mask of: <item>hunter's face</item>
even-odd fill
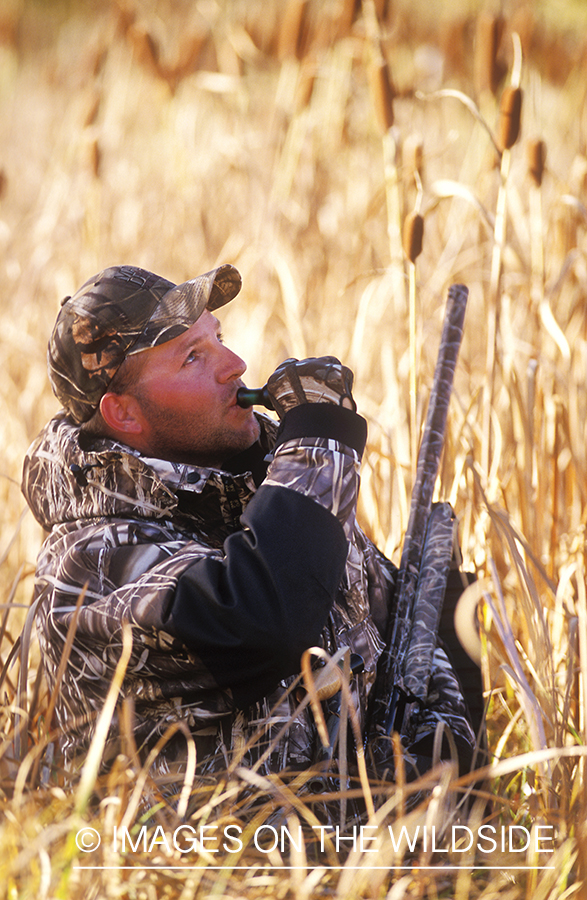
[[[259,425],[251,409],[244,409],[236,404],[237,388],[244,386],[241,377],[247,368],[245,362],[223,344],[219,321],[207,309],[194,325],[177,338],[145,351],[139,382],[133,393],[140,407],[145,445],[143,452],[154,457],[203,466],[220,467],[226,460],[251,446],[259,436]]]

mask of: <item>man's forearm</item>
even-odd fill
[[[347,544],[342,527],[332,515],[307,497],[278,486],[262,486],[243,517],[244,531],[233,534],[225,543],[225,559],[205,558],[192,565],[179,579],[164,628],[197,653],[220,687],[230,689],[237,705],[245,705],[273,690],[281,679],[298,671],[303,651],[318,642],[334,601],[346,562]]]
[[[359,467],[366,440],[366,424],[363,418],[344,408],[323,404],[306,404],[292,409],[285,417],[278,433],[274,459],[269,468],[265,485],[280,485],[311,497],[335,515],[343,527],[348,540],[354,526],[359,486]]]

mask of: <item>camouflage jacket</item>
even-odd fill
[[[303,650],[319,644],[330,654],[345,646],[364,658],[364,671],[353,679],[354,696],[362,719],[383,643],[381,638],[393,593],[395,569],[365,536],[355,522],[360,456],[364,445],[363,420],[349,411],[330,407],[329,437],[306,436],[324,433],[324,426],[306,425],[307,413],[286,416],[276,441],[276,423],[263,416],[260,442],[221,471],[144,458],[124,445],[103,439],[89,438],[62,412],[55,417],[29,449],[24,466],[23,491],[36,518],[49,533],[39,555],[36,574],[37,624],[49,684],[52,688],[80,591],[84,595],[56,709],[66,764],[72,768],[83,759],[121,654],[123,622],[132,624],[133,648],[120,695],[131,704],[133,738],[143,759],[172,723],[183,722],[195,738],[201,772],[227,763],[233,751],[258,734],[247,758],[254,761],[266,750],[262,770],[307,767],[315,757],[317,738],[313,716],[307,708],[296,716],[294,697],[278,700],[298,671]],[[420,727],[428,732],[439,718],[448,718],[453,730],[472,738],[459,695],[452,706],[432,701]],[[185,736],[180,732],[167,742],[155,763],[164,775],[185,757]],[[117,713],[112,721],[109,754],[117,753],[122,729]],[[291,724],[277,741],[274,737],[286,721]],[[317,421],[316,407],[305,409]]]

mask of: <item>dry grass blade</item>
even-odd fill
[[[345,720],[346,726],[346,711],[350,720],[354,738],[358,769],[368,815],[372,817],[374,813],[374,806],[366,766],[363,745],[363,739],[357,714],[350,691],[347,658],[346,665],[347,669],[340,681],[340,690],[343,700],[340,712],[340,718]],[[302,658],[302,671],[310,699],[320,737],[325,747],[329,747],[330,741],[327,728],[310,665],[310,659],[312,655],[322,658],[327,661],[327,666],[331,667],[338,664],[339,660],[346,658],[348,654],[345,647],[329,658],[321,648],[314,647],[305,652]],[[341,738],[340,757],[346,757],[346,748]],[[345,781],[346,758],[341,776],[341,783]]]
[[[19,607],[14,604],[14,600],[24,569],[24,565],[21,565],[14,579],[6,604],[1,604],[0,609],[5,609],[0,627],[0,647],[4,646],[3,645],[8,623],[8,619],[11,612]],[[4,679],[7,675],[7,669],[3,667],[0,677],[0,688]],[[20,608],[28,608],[23,603]]]
[[[470,203],[481,215],[490,230],[493,231],[495,227],[495,218],[489,210],[485,207],[474,193],[467,185],[446,179],[441,179],[434,182],[431,186],[430,191],[437,197],[442,199],[452,197],[460,197]]]
[[[443,89],[427,94],[420,92],[416,93],[417,98],[421,100],[432,101],[437,99],[452,98],[458,100],[471,114],[474,118],[483,128],[490,140],[496,152],[498,158],[501,158],[501,150],[499,145],[495,138],[492,130],[476,104],[468,95],[461,91],[447,88]]]
[[[95,730],[81,774],[76,791],[75,812],[80,815],[84,813],[91,796],[102,761],[103,753],[115,708],[126,671],[131,655],[133,644],[131,624],[125,623],[122,628],[122,650],[120,658],[115,670],[105,702],[97,721]]]
[[[63,652],[55,678],[55,682],[51,694],[46,714],[46,726],[47,732],[51,730],[54,711],[63,678],[71,652],[76,633],[77,625],[81,608],[83,604],[87,588],[87,583],[79,594],[67,632]]]
[[[515,642],[508,620],[503,596],[498,587],[499,611],[493,604],[490,597],[486,596],[486,601],[493,614],[493,618],[498,627],[499,633],[507,653],[510,665],[502,667],[511,677],[516,689],[519,693],[522,707],[525,711],[527,724],[530,730],[533,745],[538,748],[546,748],[546,737],[542,720],[542,711],[524,673]],[[497,583],[497,574],[494,579]]]
[[[21,760],[24,749],[26,753],[26,741],[21,746],[21,737],[28,725],[27,697],[28,677],[28,670],[31,639],[36,610],[39,600],[33,603],[28,612],[20,639],[20,664],[17,693],[17,709],[15,715],[14,759]]]

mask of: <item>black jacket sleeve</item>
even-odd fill
[[[332,514],[308,497],[285,488],[261,485],[242,518],[244,530],[231,535],[225,543],[225,559],[204,558],[193,565],[180,577],[164,628],[197,653],[221,688],[230,688],[237,705],[244,706],[258,699],[273,689],[281,679],[299,671],[301,654],[309,647],[318,643],[343,574],[347,552],[347,544],[342,526]]]
[[[230,688],[237,705],[246,705],[273,690],[281,679],[299,671],[301,654],[310,646],[318,644],[343,575],[348,549],[347,537],[354,518],[358,485],[358,461],[366,439],[365,420],[347,409],[324,404],[308,404],[291,410],[284,418],[276,442],[276,454],[265,483],[260,486],[241,519],[243,530],[231,535],[224,544],[224,558],[203,557],[181,574],[163,627],[197,654],[221,688]]]

